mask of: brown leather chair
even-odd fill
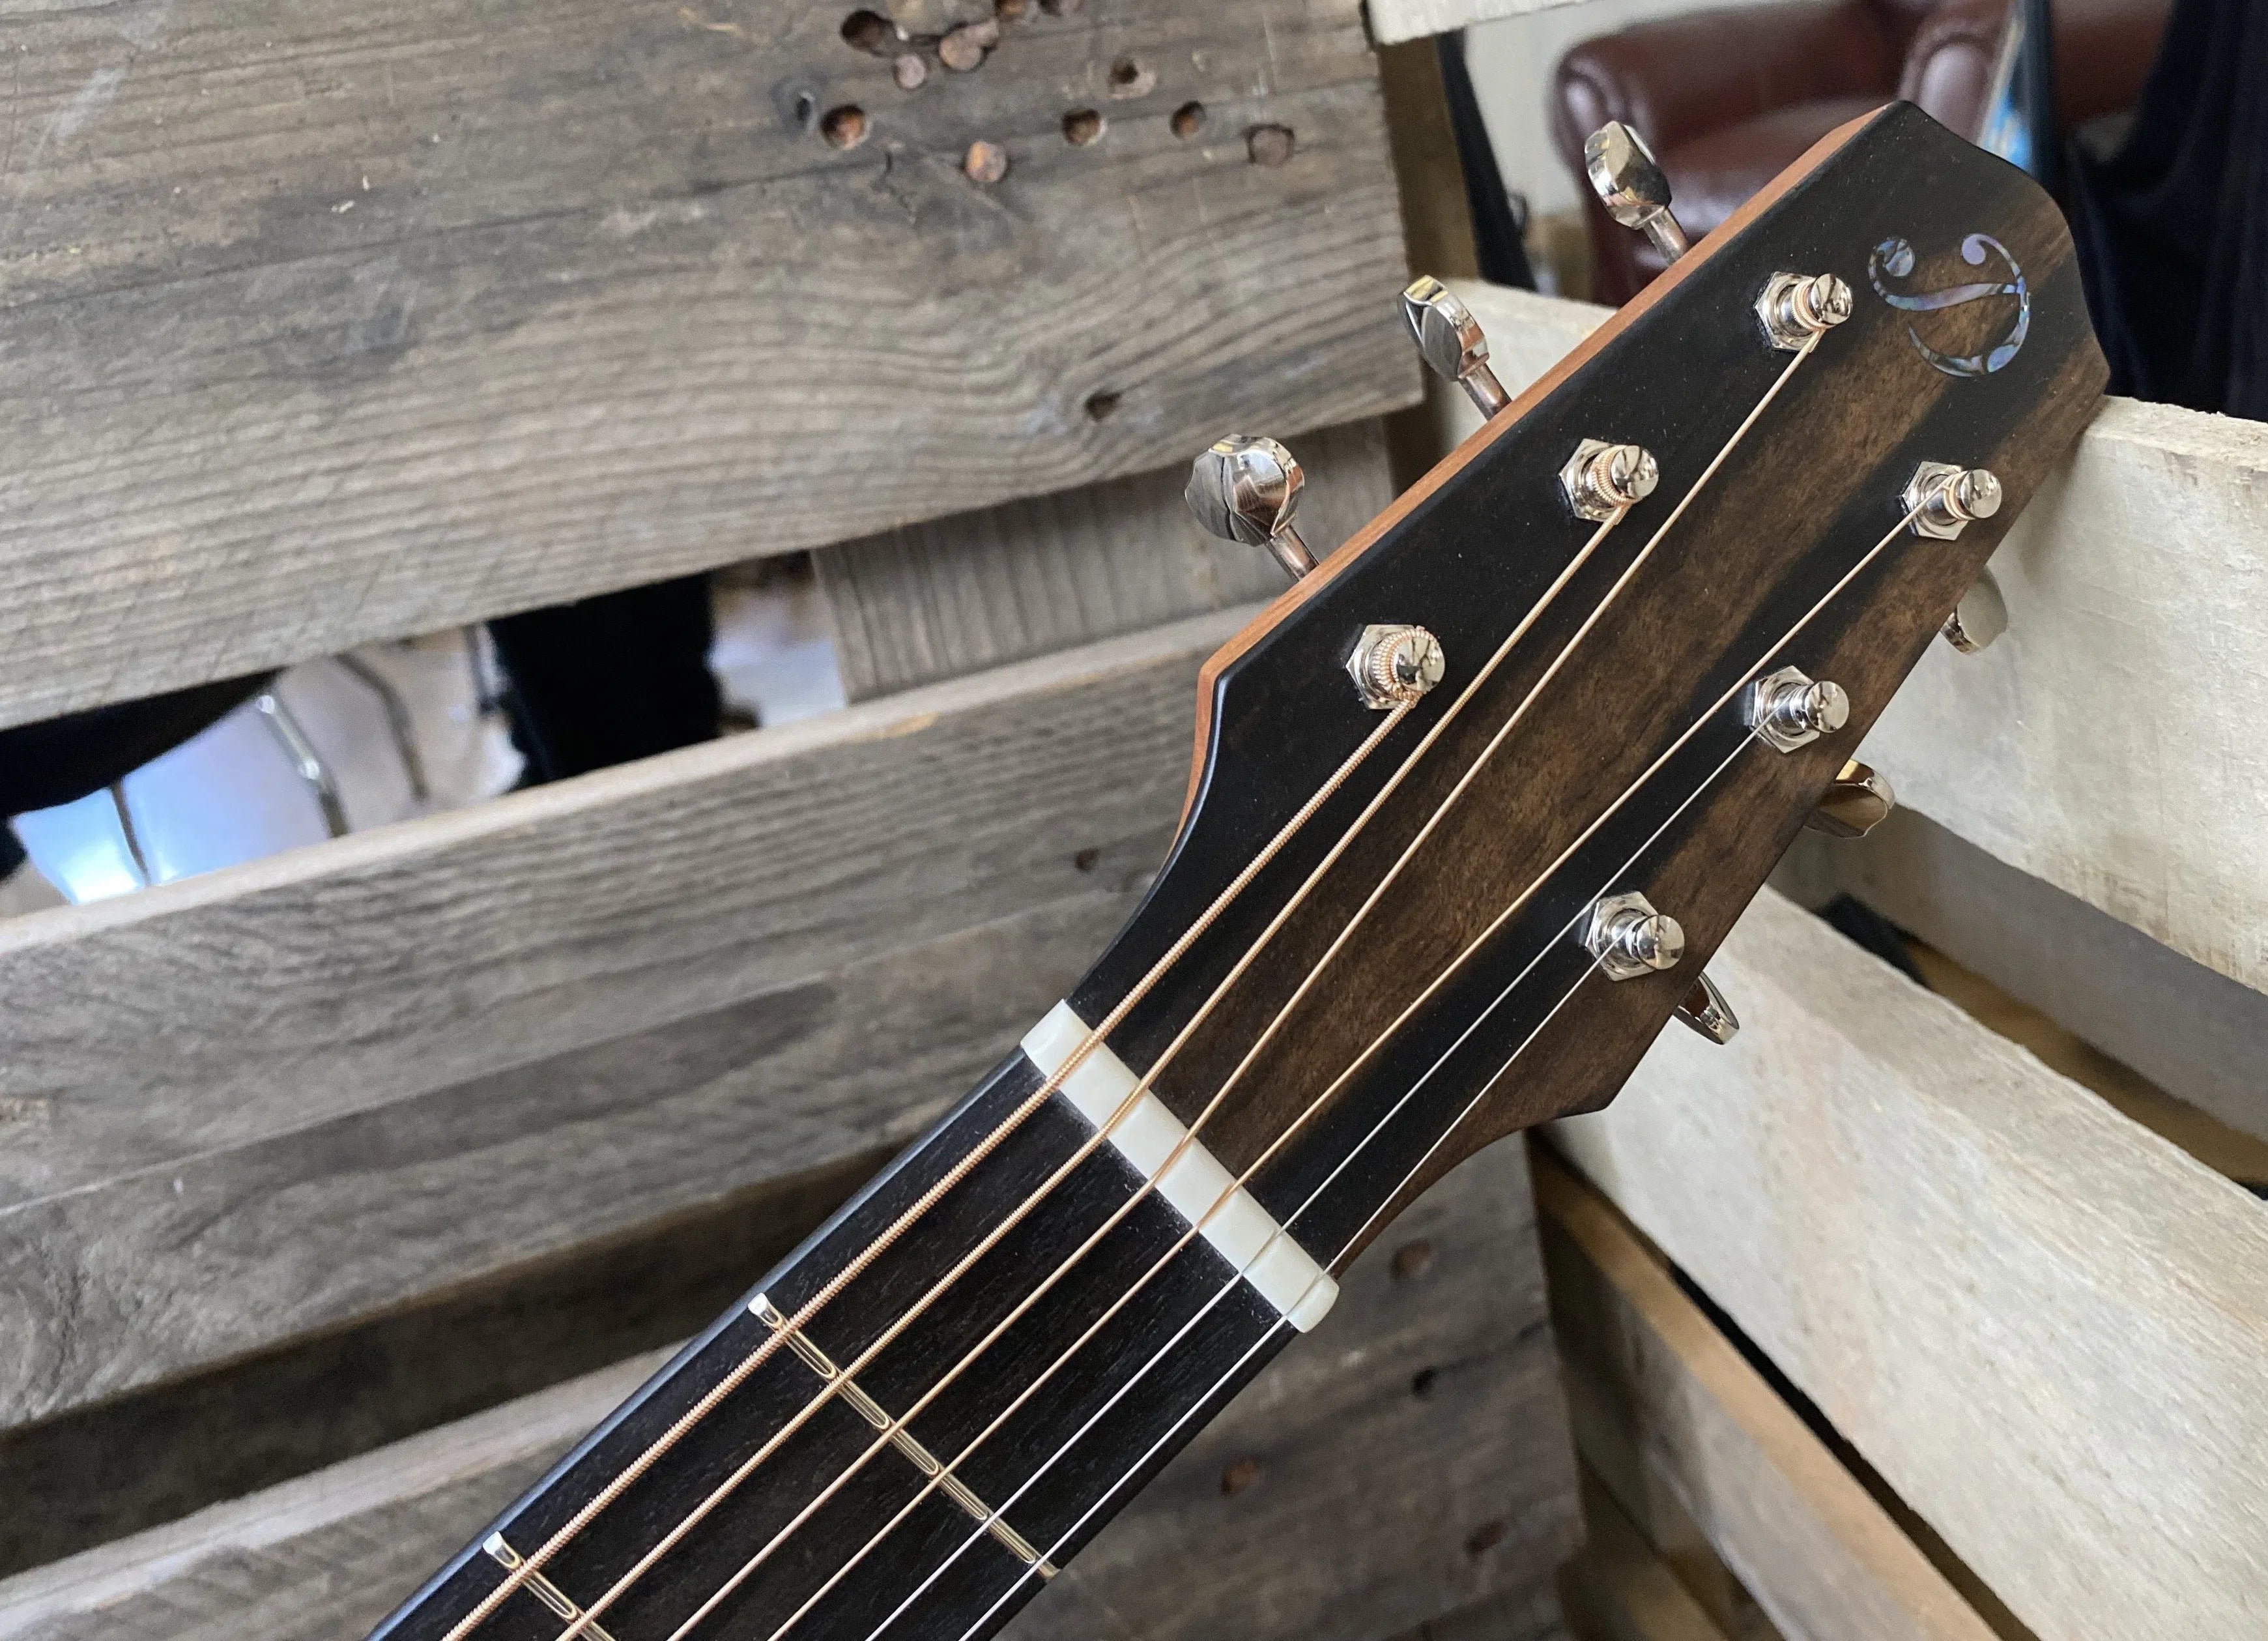
[[[1660,258],[1640,236],[1613,223],[1583,182],[1582,142],[1608,119],[1620,119],[1648,141],[1671,181],[1679,221],[1696,239],[1713,227],[1827,131],[1896,97],[1911,100],[1963,136],[1977,131],[2010,0],[1793,0],[1682,15],[1583,42],[1566,53],[1557,70],[1553,137],[1586,201],[1597,301],[1624,302],[1661,270]],[[2153,60],[2171,0],[2054,0],[2058,118],[2066,129],[2133,106]]]

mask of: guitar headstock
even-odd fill
[[[2029,178],[1896,104],[1837,130],[1509,404],[1455,305],[1412,293],[1412,327],[1430,361],[1471,389],[1487,424],[1366,529],[1308,572],[1204,669],[1197,765],[1175,851],[1144,906],[1071,1004],[1319,1260],[1343,1259],[1453,1163],[1504,1133],[1608,1101],[1681,1002],[1697,1028],[1730,1035],[1701,967],[1809,817],[1849,832],[1886,807],[1886,788],[1845,766],[1864,733],[1972,584],[2013,519],[2087,423],[2105,378],[2061,216]],[[1272,445],[1229,441],[1208,453],[1190,489],[1219,529],[1273,547],[1296,572],[1306,549],[1282,524],[1291,484]],[[1640,189],[1631,209],[1668,233]]]

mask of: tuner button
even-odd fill
[[[1445,671],[1445,655],[1437,638],[1422,626],[1405,625],[1373,625],[1366,627],[1348,659],[1347,667],[1366,705],[1379,711],[1417,701],[1440,682]]]
[[[1739,1031],[1741,1024],[1722,994],[1705,972],[1699,976],[1675,1011],[1675,1018],[1717,1046],[1727,1045]]]
[[[1982,571],[1940,627],[1940,634],[1959,652],[1970,654],[1981,651],[2006,632],[2009,621],[2004,597],[1996,579],[1988,569]]]
[[[1270,549],[1295,580],[1314,569],[1316,561],[1293,523],[1305,477],[1299,463],[1281,443],[1262,437],[1234,435],[1219,440],[1196,459],[1184,499],[1204,529],[1217,537]]]
[[[1986,469],[1964,469],[1954,464],[1926,461],[1918,465],[1899,499],[1911,517],[1911,529],[1923,538],[1949,540],[1957,538],[1969,523],[1996,515],[2002,503],[2004,494],[1999,479]]]
[[[1649,496],[1658,485],[1658,466],[1652,455],[1638,446],[1588,440],[1581,440],[1558,476],[1563,493],[1578,516],[1600,522],[1609,519]]]
[[[1833,274],[1808,275],[1774,273],[1756,301],[1756,311],[1772,346],[1786,351],[1800,351],[1819,334],[1848,320],[1853,309],[1853,297],[1848,284]]]
[[[1671,212],[1671,191],[1666,177],[1644,140],[1620,121],[1609,121],[1586,140],[1583,152],[1588,181],[1610,213],[1620,225],[1643,232],[1667,262],[1674,262],[1690,248],[1690,242]]]
[[[1809,829],[1842,840],[1865,836],[1893,810],[1896,802],[1889,781],[1867,765],[1850,760],[1844,765],[1804,824]]]
[[[1508,403],[1509,396],[1488,364],[1489,348],[1484,331],[1463,302],[1437,279],[1423,276],[1406,288],[1402,296],[1403,314],[1426,365],[1443,378],[1462,387],[1486,419]]]
[[[1781,752],[1790,752],[1825,735],[1840,730],[1849,720],[1849,700],[1845,691],[1832,682],[1813,680],[1796,668],[1786,668],[1767,676],[1749,687],[1745,710],[1746,720],[1757,736]]]
[[[1674,968],[1683,957],[1685,944],[1683,928],[1674,919],[1655,910],[1643,895],[1635,892],[1605,898],[1594,904],[1586,928],[1584,943],[1610,980],[1619,981]]]

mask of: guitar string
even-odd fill
[[[764,1340],[535,1550],[532,1552],[445,1635],[444,1641],[461,1641],[538,1573],[568,1543],[780,1349],[784,1342],[903,1234],[922,1214],[1035,1112],[1242,891],[1405,718],[1414,702],[1398,705],[1167,950],[1113,1010],[1078,1044],[1064,1063],[938,1181],[777,1332]],[[1108,1124],[1093,1142],[1099,1145],[1110,1131]],[[588,1629],[580,1620],[570,1637]],[[1111,1119],[1115,1126],[1131,1101]]]
[[[1168,1356],[1180,1341],[1235,1289],[1250,1260],[1168,1340],[1043,1461],[1018,1488],[996,1506],[977,1534],[967,1539],[867,1636],[866,1641],[873,1641],[968,1550],[982,1541],[984,1533],[1072,1449],[1155,1366]],[[1558,941],[1580,922],[1583,913],[1579,913],[1543,943],[1527,965],[1511,979],[1484,1011],[1458,1038],[1375,1124],[1350,1153],[1349,1162],[1373,1140],[1498,1007],[1519,987]],[[1597,970],[1598,959],[1593,962],[1513,1050],[1477,1095],[1468,1103],[1440,1136],[1388,1194],[1384,1202],[1390,1204],[1424,1169],[1441,1143],[1445,1143],[1535,1039]],[[1046,1554],[1053,1556],[1132,1475],[1138,1473],[1164,1441],[1169,1439],[1190,1416],[1241,1371],[1245,1362],[1279,1332],[1284,1324],[1280,1321],[1271,1326],[1222,1378],[1203,1393],[1196,1402],[1129,1471],[1112,1483],[1091,1507],[1080,1516]],[[1675,820],[1746,748],[1750,737],[1745,737],[1658,829],[1602,884],[1598,893],[1604,894],[1645,853]],[[1285,1223],[1296,1223],[1333,1182],[1344,1166],[1344,1163],[1312,1190]],[[1360,1244],[1376,1216],[1344,1246],[1330,1263],[1336,1266]],[[978,1621],[979,1626],[1020,1587],[1020,1580],[1010,1586]],[[957,1466],[977,1444],[972,1442],[953,1462]],[[980,1443],[993,1432],[990,1427],[976,1438]],[[778,1631],[770,1640],[778,1641]]]
[[[1197,1223],[1052,1362],[1023,1392],[980,1431],[836,1572],[767,1638],[777,1641],[912,1513],[913,1510],[1012,1417],[1059,1371],[1068,1364],[1120,1311],[1169,1266],[1239,1189],[1243,1188],[1295,1134],[1324,1107],[1328,1096],[1311,1104],[1292,1126],[1213,1201]],[[1094,1415],[987,1518],[987,1526],[959,1548],[909,1596],[873,1634],[878,1635],[966,1551],[1098,1421],[1178,1343],[1180,1338],[1239,1287],[1245,1272],[1260,1256],[1256,1254],[1233,1273],[1228,1282],[1175,1333]],[[1286,1234],[1331,1185],[1526,978],[1583,914],[1579,913],[1548,940],[1514,979],[1377,1122],[1285,1221],[1281,1231]],[[1646,852],[1746,745],[1746,738],[1609,879],[1599,893],[1603,893]],[[1481,1092],[1484,1095],[1597,968],[1596,959],[1521,1043]],[[674,1632],[669,1641],[679,1641],[731,1590],[728,1585]],[[1451,1126],[1452,1134],[1478,1102],[1476,1096]],[[1438,1141],[1419,1163],[1421,1168],[1442,1142]],[[1415,1174],[1415,1170],[1395,1189],[1397,1194]],[[920,1409],[913,1409],[906,1416],[909,1421]]]
[[[1409,842],[1382,882],[1302,981],[1300,988],[1277,1016],[1260,1042],[1263,1047],[1314,982],[1322,968],[1342,949],[1356,926],[1381,899],[1384,892],[1433,831],[1449,807],[1456,802],[1557,674],[1718,470],[1816,345],[1816,335],[1796,351],[1769,389],[1758,401],[1652,536],[1561,650],[1540,678],[1429,817],[1424,828]],[[1257,1047],[1236,1068],[1193,1122],[1158,1170],[1145,1179],[1142,1187],[1086,1240],[1060,1266],[971,1349],[911,1408],[893,1420],[853,1462],[755,1552],[678,1632],[680,1636],[753,1574],[779,1546],[895,1438],[903,1428],[956,1380],[1008,1328],[1052,1289],[1101,1238],[1135,1209],[1179,1159],[1227,1097],[1257,1054]],[[1305,894],[1336,860],[1360,826],[1390,795],[1393,788],[1447,727],[1449,720],[1494,669],[1530,623],[1581,563],[1580,557],[1554,584],[1545,598],[1506,642],[1424,742],[1413,752],[1394,779],[1332,853],[1261,938],[1127,1097],[1129,1101],[1138,1098],[1255,958]],[[769,1444],[715,1491],[658,1547],[629,1572],[556,1641],[571,1641],[611,1605],[611,1601],[734,1488],[772,1451],[775,1444]],[[913,1317],[909,1315],[872,1346],[866,1355],[843,1373],[844,1380],[853,1377],[860,1365],[889,1342]],[[1624,514],[1620,510],[1594,536],[1585,555]],[[1300,1126],[1295,1123],[1261,1159],[1265,1162]],[[1345,1080],[1344,1075],[1306,1115],[1310,1117]],[[800,1415],[774,1441],[783,1440],[800,1423]],[[1470,955],[1470,947],[1452,965],[1452,972]],[[1540,885],[1539,882],[1522,895],[1521,905]],[[958,1272],[947,1274],[948,1282]]]
[[[1272,939],[1367,824],[1500,665],[1541,616],[1624,516],[1624,509],[1602,523],[1486,663],[1410,752],[1399,766],[1244,953],[1197,1012],[1167,1046],[1159,1058],[1122,1100],[1108,1122],[1019,1207],[1013,1214],[925,1293],[920,1301],[843,1371],[842,1374],[759,1449],[633,1564],[554,1641],[572,1641],[584,1633],[644,1573],[687,1535],[828,1401],[832,1393],[854,1379],[865,1364],[925,1311],[966,1268],[1008,1233],[1064,1177],[1094,1152],[1126,1115],[1131,1112],[1152,1083],[1263,952]],[[1121,1004],[1081,1041],[1080,1052],[1048,1080],[1035,1102],[1060,1084],[1102,1038],[1120,1022],[1137,999],[1130,998]],[[1129,1213],[1188,1148],[1205,1118],[1201,1116],[1154,1176],[1146,1179],[1140,1194],[1121,1211]],[[774,1334],[774,1341],[786,1338],[799,1324],[792,1317]],[[1177,942],[1174,955],[1185,949],[1201,930],[1194,930]],[[1069,1260],[1043,1284],[1042,1293],[1069,1269]],[[1395,709],[1394,721],[1398,723],[1414,704],[1407,702]],[[893,1423],[880,1439],[888,1442],[902,1424],[902,1420]],[[1248,881],[1256,869],[1249,869],[1239,883]],[[1320,799],[1309,804],[1307,814],[1320,805]],[[966,1359],[954,1371],[955,1375],[968,1364]],[[1386,725],[1373,738],[1382,738]],[[807,1306],[797,1315],[806,1315],[812,1307]],[[742,1577],[754,1567],[743,1570]]]
[[[1280,1332],[1287,1323],[1280,1319],[1261,1335],[1259,1339],[1211,1386],[1191,1404],[1190,1408],[1151,1445],[1138,1460],[1098,1497],[1094,1504],[1091,1505],[1042,1554],[1041,1559],[1051,1561],[1096,1512],[1104,1507],[1119,1489],[1145,1467],[1152,1457],[1199,1411],[1219,1393],[1222,1386],[1233,1381],[1242,1370],[1246,1363]],[[1747,676],[1719,698],[1706,712],[1702,714],[1681,739],[1680,744],[1695,734],[1742,690],[1754,681],[1779,653],[1800,634],[1829,602],[1837,596],[1909,527],[1926,507],[1930,499],[1926,497],[1923,501],[1915,505],[1888,534],[1842,577],[1772,646],[1766,651],[1764,657]],[[1117,1400],[1131,1388],[1132,1384],[1165,1356],[1194,1323],[1197,1319],[1193,1318],[1180,1332],[1154,1355],[1114,1396],[1108,1402],[1068,1438],[1038,1471],[993,1510],[983,1523],[980,1525],[976,1534],[965,1541],[954,1553],[953,1556],[932,1574],[917,1591],[895,1609],[866,1637],[866,1641],[875,1641],[895,1618],[902,1613],[914,1599],[942,1573],[945,1568],[988,1533],[993,1524],[1003,1518],[1006,1510],[1037,1482],[1040,1476],[1050,1467],[1100,1419]],[[1356,1247],[1361,1245],[1372,1228],[1399,1196],[1429,1164],[1435,1154],[1452,1137],[1492,1090],[1519,1055],[1534,1039],[1537,1032],[1531,1032],[1503,1066],[1462,1109],[1435,1142],[1404,1176],[1401,1182],[1381,1201],[1381,1206],[1346,1244],[1334,1258],[1331,1263],[1335,1267]],[[1019,1572],[1010,1585],[984,1613],[959,1637],[957,1641],[970,1641],[999,1608],[1011,1598],[1030,1575],[1029,1569]],[[1680,806],[1680,811],[1692,802],[1742,752],[1755,737],[1752,734],[1744,738],[1739,746],[1705,779],[1700,787]],[[1480,1017],[1484,1019],[1524,979],[1542,954],[1539,952],[1537,959],[1534,959],[1498,995]],[[1406,1093],[1360,1143],[1365,1144],[1406,1104],[1410,1095]],[[1428,1078],[1478,1025],[1477,1021],[1446,1052],[1425,1075]],[[1588,979],[1591,971],[1587,971],[1585,974],[1554,1007],[1553,1015],[1580,987],[1583,979]],[[1640,778],[1641,781],[1650,777],[1677,748],[1673,747],[1670,753],[1667,753]],[[1208,1310],[1229,1291],[1233,1291],[1235,1284],[1232,1283],[1207,1305]],[[1330,1182],[1328,1178],[1307,1200],[1310,1203]],[[1642,854],[1646,847],[1650,847],[1653,839],[1649,839],[1638,853]],[[954,1463],[957,1464],[964,1454],[956,1457]],[[1624,862],[1624,871],[1628,869],[1630,862]],[[1543,1026],[1540,1024],[1535,1031],[1540,1032]],[[1335,1170],[1331,1178],[1336,1178],[1338,1170]],[[1303,1203],[1300,1211],[1303,1211],[1307,1204]],[[1547,1016],[1544,1024],[1548,1024],[1550,1016]],[[1660,834],[1659,829],[1653,837],[1658,838]],[[778,1641],[776,1635],[771,1641]],[[1422,1086],[1423,1077],[1418,1086]],[[1411,1093],[1415,1092],[1414,1085]]]
[[[1394,725],[1385,723],[1338,772],[1327,790],[1321,792],[1280,832],[1263,856],[1256,859],[1209,910],[1207,915],[1180,939],[1145,979],[1145,982],[1132,993],[1095,1029],[1088,1032],[1071,1058],[1012,1116],[919,1199],[902,1217],[799,1310],[785,1324],[761,1343],[626,1469],[619,1474],[573,1517],[510,1573],[450,1631],[445,1641],[460,1641],[512,1594],[513,1589],[525,1584],[571,1539],[616,1498],[730,1393],[754,1373],[785,1341],[886,1249],[917,1217],[968,1172],[1017,1126],[1035,1110],[1092,1051],[1093,1048],[1138,1000],[1138,993],[1146,990],[1166,970],[1337,786],[1353,772],[1353,769]],[[1003,1237],[1042,1197],[1103,1140],[1137,1102],[1145,1090],[1144,1084],[1163,1068],[1162,1061],[1145,1077],[1144,1083],[1138,1083],[1102,1129],[996,1231],[995,1235],[948,1275],[910,1314],[902,1319],[890,1333],[870,1348],[870,1357],[913,1319],[999,1237]],[[865,1356],[838,1379],[830,1382],[798,1417],[720,1489],[719,1495],[714,1495],[670,1539],[650,1553],[609,1593],[610,1598],[624,1590],[718,1503],[722,1492],[729,1492],[800,1424],[853,1376],[866,1357]],[[1478,676],[1413,751],[1385,790],[1371,803],[1334,850],[1315,870],[1293,901],[1261,937],[1264,941],[1272,935],[1300,899],[1351,842],[1355,833],[1377,810],[1385,799],[1446,728],[1449,721],[1484,680]],[[1817,344],[1815,335],[1799,349],[1760,402],[1738,427],[1725,448],[1719,453],[1640,554],[1649,554]],[[1603,522],[1601,528],[1546,592],[1492,659],[1487,670],[1491,671],[1610,530],[1624,517],[1625,509]],[[571,1641],[575,1636],[585,1632],[608,1603],[605,1598],[588,1610],[557,1641]],[[1208,1002],[1208,1011],[1258,954],[1257,944]],[[1609,600],[1627,582],[1631,571],[1616,582]],[[1577,637],[1580,639],[1602,611],[1595,611]],[[1503,739],[1503,731],[1483,755],[1484,758]],[[1447,800],[1451,803],[1465,789],[1463,781]],[[1197,1022],[1170,1047],[1176,1048],[1185,1040]],[[1404,709],[1398,709],[1393,716],[1396,722]]]

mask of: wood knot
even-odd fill
[[[990,186],[1001,181],[1008,170],[1008,156],[1005,148],[987,141],[980,140],[971,144],[964,157],[962,168],[970,180],[983,186]]]
[[[1224,1468],[1220,1480],[1220,1489],[1224,1496],[1234,1497],[1258,1482],[1263,1476],[1264,1467],[1258,1457],[1246,1456],[1234,1460]]]
[[[1423,1275],[1435,1258],[1435,1247],[1429,1239],[1418,1238],[1405,1244],[1395,1251],[1391,1262],[1391,1270],[1394,1279],[1400,1281],[1412,1280]]]

